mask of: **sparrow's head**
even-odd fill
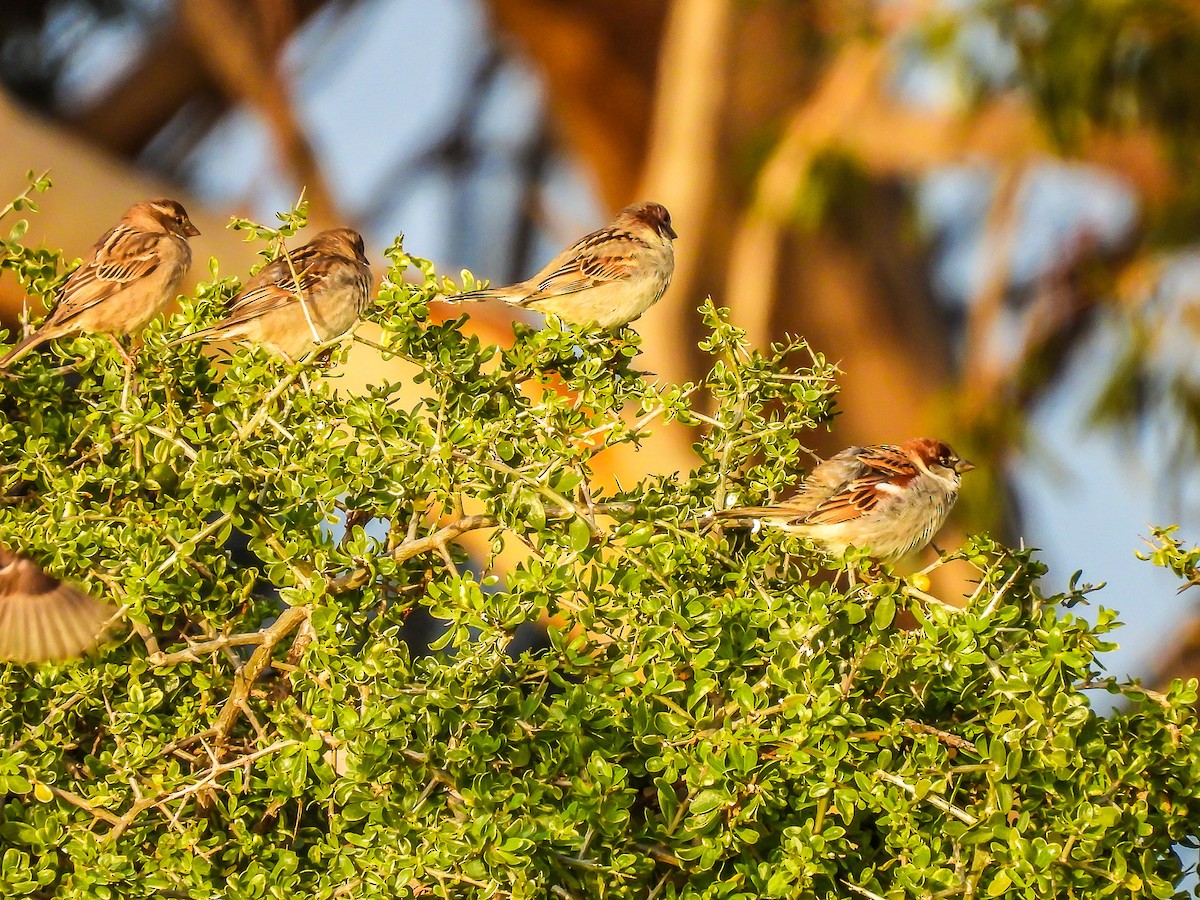
[[[184,239],[199,235],[199,231],[191,221],[183,205],[177,201],[165,198],[157,198],[136,203],[125,213],[124,220],[134,226],[146,231],[159,231],[174,235]]]
[[[907,441],[902,445],[906,452],[933,474],[957,482],[962,474],[975,468],[974,464],[962,458],[947,444],[940,440],[925,438],[915,438]]]
[[[650,229],[666,240],[675,240],[678,236],[672,227],[670,214],[664,205],[654,202],[642,202],[625,207],[616,217],[619,222],[623,219],[643,226]]]
[[[309,247],[323,253],[351,258],[365,265],[369,264],[365,251],[364,239],[358,231],[350,228],[341,227],[323,231],[317,234],[309,243]]]

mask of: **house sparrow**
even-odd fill
[[[673,241],[676,237],[668,210],[656,202],[634,204],[620,211],[609,225],[584,237],[557,256],[532,278],[506,287],[477,290],[446,298],[448,303],[473,302],[495,299],[546,314],[555,314],[567,324],[613,330],[635,320],[660,299],[669,284],[674,270]]]
[[[70,274],[58,292],[58,303],[40,328],[16,344],[0,361],[1,371],[42,343],[79,332],[107,333],[127,360],[127,355],[114,336],[139,332],[175,295],[192,259],[188,238],[199,234],[182,205],[175,200],[159,198],[133,204],[116,225],[99,239],[82,265]]]
[[[306,244],[275,259],[248,280],[233,302],[226,317],[216,324],[172,342],[177,344],[187,340],[246,340],[270,347],[291,359],[298,359],[319,344],[339,337],[355,325],[370,299],[372,278],[362,236],[351,228],[336,228],[320,232]]]
[[[758,520],[763,526],[774,527],[809,538],[838,556],[852,546],[863,548],[879,562],[894,562],[928,545],[945,521],[958,496],[961,474],[975,467],[942,441],[919,437],[900,444],[848,448],[815,467],[792,497],[773,506],[732,508],[714,513],[717,518]]]
[[[37,564],[0,546],[0,661],[28,664],[63,659],[78,655],[96,644],[101,636],[105,624],[115,612],[111,606],[88,595],[78,588],[49,575]]]

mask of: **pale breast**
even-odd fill
[[[362,292],[359,282],[347,278],[306,299],[303,306],[299,299],[264,314],[245,329],[246,335],[254,340],[271,345],[293,359],[297,359],[315,347],[314,334],[323,343],[343,334],[355,325],[358,319]]]
[[[909,485],[910,490],[891,498],[884,508],[878,536],[879,557],[893,562],[927,546],[944,524],[956,497],[943,482],[931,476],[922,474]]]

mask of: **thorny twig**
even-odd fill
[[[312,610],[307,605],[285,609],[274,624],[262,632],[263,640],[247,662],[235,675],[235,683],[213,727],[218,742],[225,740],[236,723],[255,683],[269,664],[274,650],[283,639],[307,620]]]
[[[943,812],[950,815],[969,826],[974,826],[978,824],[978,820],[973,816],[960,808],[950,803],[939,795],[929,792],[922,799]],[[897,776],[887,771],[877,770],[875,774],[880,778],[904,790],[917,798],[916,788]]]
[[[154,653],[147,659],[150,665],[156,667],[167,667],[186,662],[201,663],[200,655],[220,652],[231,647],[254,645],[261,645],[265,639],[265,631],[257,631],[223,636],[210,640],[189,645],[186,649],[169,653]]]

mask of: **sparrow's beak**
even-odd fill
[[[667,236],[672,240],[679,238],[677,234],[670,224],[665,225],[666,231]]]
[[[185,237],[191,237],[200,235],[200,232],[188,218],[184,224],[184,228],[183,233]]]
[[[954,468],[957,473],[961,474],[975,469],[976,465],[969,461],[964,459],[959,459],[956,463]]]

